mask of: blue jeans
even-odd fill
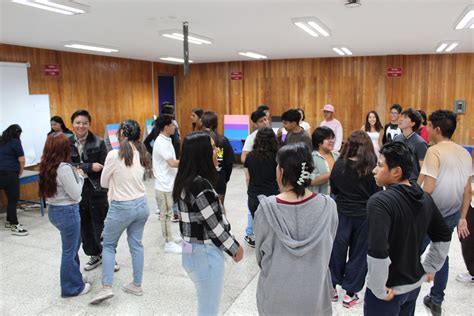
[[[249,209],[248,211],[248,221],[247,226],[245,232],[246,230],[246,236],[250,236],[254,235],[253,228],[253,218],[251,213]]]
[[[446,288],[448,280],[449,264],[449,257],[447,256],[445,261],[443,265],[439,271],[435,273],[433,284],[431,288],[430,293],[431,301],[436,304],[441,305],[443,301],[445,296],[444,291]],[[444,218],[444,219],[450,230],[451,234],[453,233],[454,229],[458,225],[460,217],[460,212],[458,212]],[[423,240],[422,247],[422,254],[426,249],[429,244],[430,244],[430,240],[427,235]]]
[[[78,253],[81,243],[81,222],[79,210],[79,204],[61,206],[49,205],[48,216],[50,221],[60,232],[62,244],[62,251],[60,273],[61,295],[63,297],[78,296],[83,290],[85,285],[80,270],[80,263]]]
[[[127,230],[127,239],[132,258],[133,276],[133,283],[139,287],[142,281],[144,261],[144,248],[142,242],[144,227],[149,215],[149,211],[147,203],[146,196],[129,201],[111,201],[105,222],[103,236],[103,243],[102,258],[103,262],[102,273],[102,284],[111,286],[113,282],[113,278],[115,261],[115,255],[117,244],[121,236],[125,229]]]
[[[345,291],[354,293],[358,292],[363,288],[367,271],[368,235],[368,225],[366,217],[353,217],[338,213],[339,222],[333,247],[329,266],[330,268],[333,286],[340,284]]]
[[[414,315],[416,305],[416,301],[421,287],[419,287],[405,294],[397,295],[390,301],[380,300],[373,294],[369,288],[366,289],[364,301],[364,316],[378,316],[382,315],[387,316],[408,316]]]
[[[194,284],[196,289],[198,302],[197,316],[212,315],[218,315],[220,302],[224,286],[224,279],[225,265],[223,252],[213,244],[198,244],[192,243],[192,253],[187,253],[183,252],[182,257],[182,265]]]

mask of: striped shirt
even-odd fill
[[[183,240],[191,243],[204,244],[213,244],[231,256],[235,255],[239,247],[239,243],[235,239],[230,233],[230,226],[223,212],[223,208],[217,194],[209,181],[199,176],[194,179],[190,192],[182,191],[178,204],[181,216],[180,225],[180,229]]]

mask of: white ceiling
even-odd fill
[[[474,2],[470,0],[361,0],[362,6],[355,9],[344,8],[344,0],[217,0],[213,1],[155,0],[142,1],[80,0],[76,1],[91,6],[91,12],[83,15],[67,16],[12,3],[8,0],[0,0],[0,41],[4,43],[60,50],[82,52],[63,47],[62,42],[74,40],[117,47],[121,51],[107,55],[137,59],[158,61],[161,56],[182,57],[182,42],[159,36],[159,30],[181,28],[183,21],[189,21],[189,31],[214,39],[213,45],[190,45],[190,58],[196,62],[210,62],[244,60],[249,59],[236,53],[242,50],[251,50],[265,54],[270,59],[317,57],[337,57],[330,47],[334,45],[347,45],[356,56],[405,54],[432,54],[440,40],[457,40],[461,42],[453,53],[474,52],[474,30],[454,30],[454,24],[465,8]],[[327,38],[313,38],[292,24],[291,18],[315,16],[330,29],[332,36]]]

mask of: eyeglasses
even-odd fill
[[[390,112],[390,115],[399,115],[399,113],[397,112]]]

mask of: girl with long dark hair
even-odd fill
[[[0,189],[5,191],[7,198],[7,218],[5,224],[5,228],[11,229],[13,235],[22,236],[28,235],[28,232],[23,225],[18,222],[17,213],[17,205],[20,195],[20,186],[19,177],[22,175],[25,163],[25,157],[20,138],[22,131],[21,126],[14,124],[8,127],[2,134],[0,137]]]
[[[90,290],[90,284],[84,282],[80,269],[80,264],[78,252],[81,242],[81,220],[79,212],[79,206],[84,181],[83,174],[70,164],[71,160],[71,156],[70,141],[64,133],[60,132],[54,132],[47,137],[40,165],[39,186],[39,193],[41,197],[45,198],[48,205],[48,216],[51,223],[60,231],[62,244],[62,252],[60,273],[61,293],[61,297],[67,297],[85,294]]]
[[[374,147],[374,151],[377,157],[379,156],[380,144],[383,137],[383,126],[381,123],[378,113],[375,111],[371,111],[367,113],[365,124],[360,128],[368,134],[372,142]]]
[[[227,183],[230,179],[233,168],[233,164],[235,160],[233,149],[226,137],[219,134],[217,130],[218,126],[218,115],[214,112],[204,112],[201,118],[202,124],[205,130],[209,132],[217,148],[217,156],[218,164],[217,168],[218,174],[217,181],[214,187],[219,196],[220,199],[223,205],[224,203],[227,186]]]
[[[202,128],[202,123],[201,118],[204,112],[203,109],[199,108],[193,108],[191,112],[190,118],[192,123],[192,131],[200,131]]]
[[[178,203],[180,214],[180,229],[183,240],[182,249],[182,263],[183,267],[190,277],[196,287],[198,304],[197,315],[217,315],[219,311],[219,306],[224,284],[225,265],[223,252],[225,252],[237,262],[243,258],[243,249],[235,239],[230,232],[230,226],[224,214],[222,204],[213,186],[217,178],[217,151],[214,142],[207,132],[193,132],[185,137],[182,147],[180,161],[173,189],[173,200]]]
[[[367,200],[375,193],[380,190],[376,184],[372,172],[376,165],[377,160],[371,139],[365,131],[355,130],[349,136],[339,158],[336,162],[330,176],[330,184],[332,193],[336,195],[336,202],[338,211],[339,223],[330,262],[330,266],[334,291],[333,296],[333,302],[338,300],[336,285],[340,284],[347,293],[343,298],[343,306],[349,308],[357,304],[359,299],[357,294],[363,287],[367,270],[368,235],[367,218]]]
[[[246,179],[248,188],[247,192],[248,196],[248,206],[253,218],[254,216],[259,204],[258,197],[260,195],[269,196],[278,194],[278,185],[276,179],[276,154],[278,150],[278,146],[275,133],[271,128],[266,127],[261,129],[257,132],[252,150],[248,155],[244,163]]]
[[[56,132],[61,132],[65,134],[66,134],[67,137],[71,137],[73,136],[73,132],[67,128],[63,120],[60,116],[54,116],[50,118],[51,130],[48,134],[48,136],[53,133]]]
[[[140,126],[135,120],[125,120],[119,125],[118,138],[120,142],[120,149],[109,152],[106,158],[100,181],[102,187],[108,188],[108,197],[110,204],[104,226],[102,256],[103,263],[102,276],[102,290],[92,299],[91,304],[97,304],[114,296],[112,289],[116,250],[117,244],[123,232],[127,231],[127,239],[132,259],[133,281],[121,287],[124,292],[139,296],[143,294],[141,286],[144,262],[144,250],[142,242],[144,227],[149,215],[144,182],[145,178],[152,173],[151,158],[145,146],[140,140]]]
[[[280,148],[276,159],[278,163],[276,174],[279,187],[281,193],[276,196],[260,197],[260,204],[256,213],[254,222],[256,242],[255,252],[257,259],[257,263],[261,269],[257,287],[257,307],[260,315],[292,315],[296,313],[300,315],[330,315],[332,311],[331,300],[331,280],[328,266],[332,247],[337,227],[337,215],[335,202],[328,195],[316,194],[308,190],[310,183],[313,166],[310,149],[303,143],[291,143]]]

